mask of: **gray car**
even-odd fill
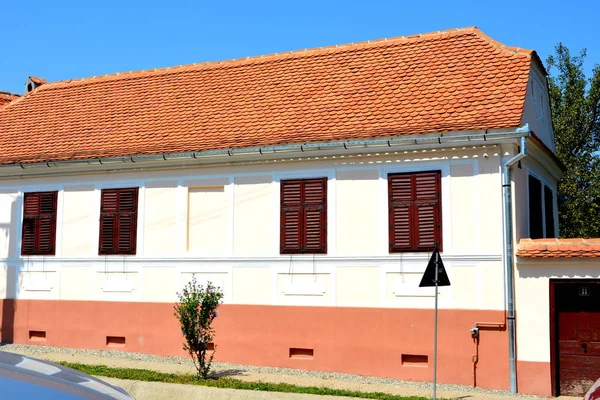
[[[2,399],[36,399],[53,400],[57,399],[72,400],[79,399],[102,400],[133,400],[132,396],[122,389],[109,384],[91,376],[61,365],[9,352],[0,351],[0,395]]]

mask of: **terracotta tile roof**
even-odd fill
[[[46,79],[34,76],[30,76],[29,79],[34,83],[40,85],[47,83],[47,81]]]
[[[2,91],[0,91],[0,108],[14,100],[20,97],[20,95],[8,92]]]
[[[220,62],[216,62],[47,83],[0,111],[0,163],[19,163],[209,150],[348,139],[382,137],[439,132],[515,127],[520,124],[532,57],[537,57],[534,52],[501,45],[474,27],[442,32]]]
[[[521,239],[518,247],[517,256],[524,258],[600,258],[600,238],[594,238],[592,239]]]

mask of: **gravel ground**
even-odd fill
[[[431,382],[403,381],[390,378],[381,378],[331,372],[323,372],[284,368],[243,365],[214,362],[212,369],[215,374],[223,373],[234,377],[234,374],[226,374],[227,370],[240,374],[247,372],[253,372],[265,374],[311,377],[325,381],[334,380],[370,384],[397,386],[405,386],[410,388],[431,389]],[[63,354],[67,356],[78,355],[139,361],[193,366],[190,358],[178,357],[164,357],[140,353],[125,352],[109,350],[96,350],[65,348],[17,344],[0,344],[0,349],[12,352],[24,352],[34,357],[44,358],[44,354]],[[449,384],[438,384],[438,391],[459,392],[498,395],[537,399],[544,399],[544,397],[519,394],[515,395],[505,390],[499,390],[475,388],[468,386]]]

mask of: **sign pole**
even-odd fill
[[[436,246],[426,268],[420,283],[418,287],[434,287],[435,291],[434,324],[433,374],[433,400],[436,400],[437,396],[437,359],[438,319],[438,290],[440,286],[450,286],[451,284],[446,271],[437,246]]]
[[[434,353],[433,382],[433,400],[436,400],[437,372],[437,339],[438,331],[437,327],[438,321],[438,279],[439,267],[438,269],[439,261],[439,254],[437,252],[435,262],[435,273],[434,277],[435,291],[435,299],[434,322]]]

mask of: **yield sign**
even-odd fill
[[[431,257],[424,273],[421,281],[418,287],[450,286],[450,282],[442,260],[438,250],[436,247]],[[437,276],[436,273],[436,267],[437,269]],[[437,285],[436,282],[436,277],[437,279]]]

